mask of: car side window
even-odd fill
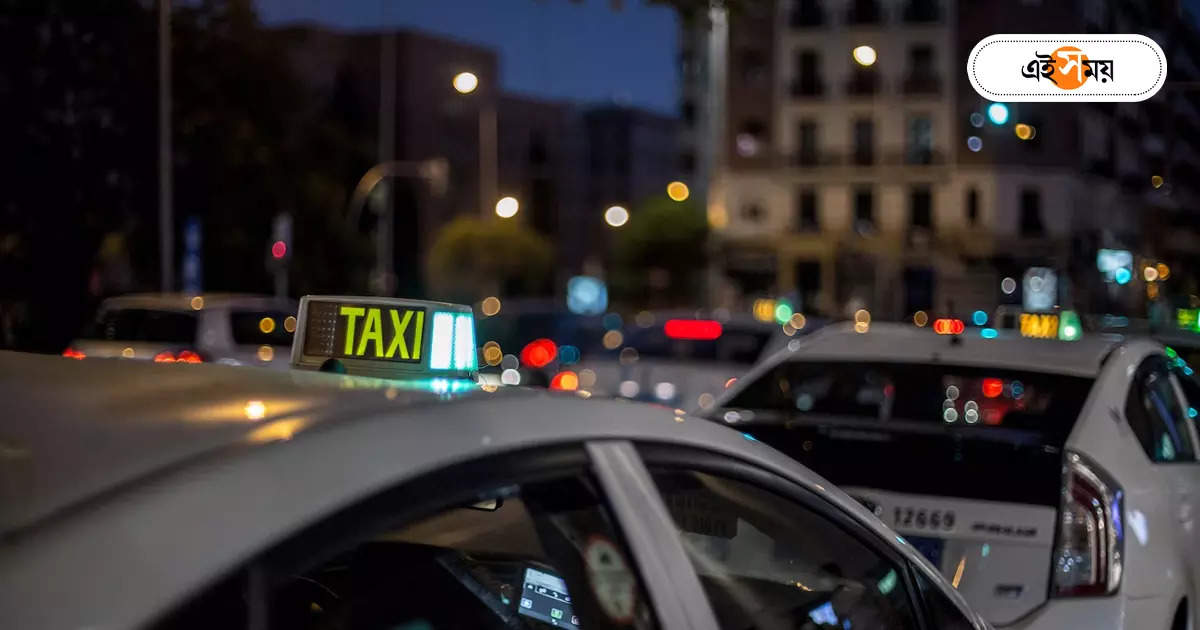
[[[1147,359],[1139,366],[1126,401],[1126,417],[1147,456],[1154,462],[1195,461],[1194,447],[1187,426],[1187,414],[1182,407],[1163,357],[1156,356]]]
[[[965,615],[961,609],[940,589],[919,570],[913,570],[922,597],[926,613],[927,627],[939,630],[972,630],[976,627]]]
[[[630,557],[596,485],[584,471],[567,475],[480,487],[471,499],[430,511],[419,517],[392,519],[390,509],[408,510],[400,495],[377,498],[384,511],[358,506],[315,526],[270,551],[168,616],[157,628],[199,628],[376,629],[439,630],[445,628],[519,630],[600,628],[651,629],[656,623]]]
[[[902,568],[815,510],[749,483],[699,471],[651,466],[651,474],[679,531],[684,547],[723,629],[768,628],[879,628],[900,629],[917,627]]]

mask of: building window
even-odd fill
[[[819,55],[816,50],[807,49],[797,52],[795,64],[796,73],[792,83],[792,96],[811,96],[820,95],[822,91],[819,68]]]
[[[908,126],[908,132],[906,140],[906,150],[905,161],[909,164],[930,164],[933,160],[932,120],[927,116],[921,115],[910,118]]]
[[[765,150],[767,131],[765,124],[758,120],[749,120],[743,123],[735,139],[737,154],[742,157],[755,157]]]
[[[910,94],[933,94],[941,90],[934,63],[934,49],[928,45],[914,45],[909,50],[909,73],[904,84],[904,92]]]
[[[868,96],[876,94],[880,91],[880,82],[879,75],[874,66],[868,67],[856,66],[852,70],[851,75],[846,84],[846,94],[853,96]]]
[[[796,226],[799,231],[806,232],[814,232],[819,230],[819,226],[817,192],[812,188],[806,187],[800,189],[797,194],[797,207]]]
[[[937,0],[908,0],[904,9],[904,20],[911,23],[934,22],[940,19],[940,11]]]
[[[817,123],[811,119],[802,119],[798,125],[796,162],[802,166],[815,166],[818,162],[818,150]]]
[[[762,222],[765,217],[765,212],[761,204],[757,202],[748,202],[742,206],[741,211],[742,218],[745,222],[756,224]]]
[[[698,78],[700,71],[699,64],[694,53],[688,49],[679,54],[679,63],[682,76],[686,79]]]
[[[849,8],[847,12],[847,23],[852,24],[872,24],[881,22],[883,17],[879,4],[876,0],[852,0]]]
[[[966,199],[966,221],[968,226],[972,227],[976,227],[980,224],[979,215],[979,197],[977,189],[973,187],[967,190]]]
[[[1020,223],[1019,227],[1021,236],[1040,236],[1044,234],[1044,226],[1042,220],[1040,205],[1040,193],[1034,189],[1023,189],[1020,194]]]
[[[766,57],[762,51],[756,50],[744,50],[740,56],[740,78],[743,83],[753,85],[762,85],[766,84],[768,78],[768,74]]]
[[[820,0],[795,0],[793,6],[790,16],[790,25],[794,28],[821,26],[824,21],[824,14]]]
[[[854,194],[854,230],[860,234],[866,234],[876,231],[876,226],[873,198],[873,190],[869,187],[865,186],[855,187]]]
[[[932,230],[932,195],[929,186],[915,186],[910,191],[910,223],[913,228],[920,228],[928,230]]]
[[[853,160],[856,165],[868,165],[874,162],[874,158],[873,152],[874,146],[874,128],[873,121],[869,118],[857,118],[853,124]]]

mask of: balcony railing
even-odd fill
[[[846,81],[845,88],[846,94],[857,97],[877,95],[881,90],[881,81],[879,76],[876,72],[870,71],[857,71]]]
[[[937,165],[945,163],[945,156],[939,151],[935,149],[910,147],[901,151],[892,151],[884,154],[881,164],[891,166],[901,165],[906,166],[920,166]]]
[[[810,77],[793,80],[790,86],[790,92],[793,97],[808,97],[819,96],[823,94],[823,84],[819,79]]]
[[[903,13],[903,18],[905,22],[912,23],[925,23],[936,22],[941,19],[941,12],[937,2],[933,0],[910,0],[905,7]]]
[[[874,151],[870,149],[856,149],[851,154],[851,164],[857,166],[869,166],[874,164],[875,158]]]
[[[911,74],[905,80],[903,84],[902,89],[905,94],[938,94],[941,90],[941,86],[940,79],[936,76],[925,74]]]

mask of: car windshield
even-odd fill
[[[230,322],[235,343],[241,345],[270,345],[291,346],[296,323],[296,317],[290,313],[281,311],[241,311],[235,310],[230,313]]]
[[[169,310],[126,308],[104,310],[95,322],[85,330],[84,337],[89,339],[111,341],[137,341],[188,344],[195,344],[198,323],[197,316],[193,313]]]

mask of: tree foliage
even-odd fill
[[[12,345],[15,328],[24,348],[57,351],[77,330],[103,293],[155,289],[158,285],[158,41],[156,4],[133,0],[0,0],[0,136],[7,146],[0,158],[7,185],[0,187],[0,345]],[[273,216],[287,211],[294,219],[293,291],[352,291],[364,288],[371,243],[343,220],[343,208],[358,177],[371,165],[371,143],[364,145],[347,129],[360,107],[339,88],[328,102],[313,97],[290,63],[285,32],[262,27],[248,0],[200,0],[174,3],[172,18],[173,125],[176,232],[188,216],[201,219],[205,286],[224,290],[269,291],[272,285],[266,262]],[[105,287],[96,272],[104,256],[129,262],[131,273],[115,275],[131,281]]]
[[[618,231],[615,237],[612,284],[619,297],[637,303],[660,307],[693,304],[700,298],[706,261],[707,221],[703,212],[690,202],[677,202],[657,195],[636,206],[627,225]]]
[[[507,296],[534,294],[547,288],[553,274],[554,254],[552,246],[546,239],[528,227],[514,220],[497,220],[483,221],[475,218],[461,217],[449,223],[440,231],[429,252],[427,268],[428,281],[432,294],[442,299],[457,301],[475,301],[486,296],[499,294]]]

